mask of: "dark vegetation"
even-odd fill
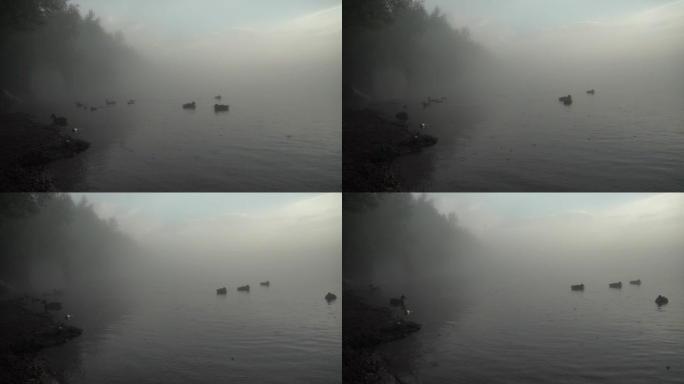
[[[414,188],[400,178],[393,168],[395,160],[400,156],[419,151],[437,144],[437,138],[420,131],[417,123],[406,110],[396,110],[388,114],[379,112],[372,104],[388,100],[399,100],[412,106],[430,105],[432,100],[444,103],[444,95],[459,87],[464,73],[483,54],[481,48],[472,42],[467,29],[457,29],[450,25],[445,15],[436,7],[431,13],[418,0],[351,0],[343,2],[343,100],[344,190],[352,192],[399,191]],[[441,98],[433,98],[438,93]]]
[[[110,269],[114,262],[128,252],[134,244],[117,230],[115,222],[100,219],[85,199],[76,204],[69,195],[32,193],[1,193],[0,198],[0,383],[35,383],[54,382],[59,373],[52,371],[46,362],[38,354],[42,349],[60,345],[80,335],[82,330],[66,322],[71,316],[62,313],[63,305],[60,298],[64,289],[77,285],[77,281],[85,276],[90,276],[105,285],[105,279],[101,279],[102,271]],[[57,287],[38,286],[35,267],[39,264],[52,266],[52,275],[61,277],[62,285]]]
[[[416,93],[420,99],[434,92],[442,92],[457,84],[458,77],[470,64],[473,59],[481,55],[481,48],[472,42],[468,29],[457,29],[450,25],[445,15],[437,7],[430,13],[420,0],[350,0],[343,3],[343,24],[344,42],[343,75],[345,103],[359,97],[355,90],[375,98],[398,97]],[[388,89],[399,89],[401,93],[390,93]]]
[[[54,189],[54,180],[45,171],[46,166],[55,161],[72,157],[90,148],[90,143],[66,133],[55,125],[46,125],[36,122],[29,116],[23,113],[0,114],[0,160],[3,165],[0,169],[0,191],[48,191]]]
[[[103,270],[128,253],[133,245],[132,241],[120,232],[115,221],[102,219],[98,217],[89,203],[85,200],[75,203],[69,195],[61,194],[31,193],[2,193],[0,197],[0,280],[4,281],[20,291],[31,292],[37,289],[31,285],[32,267],[37,263],[45,263],[54,266],[54,273],[60,275],[67,284],[80,276],[99,270]]]
[[[137,62],[138,58],[133,50],[126,46],[121,33],[109,34],[101,26],[99,20],[92,11],[83,16],[76,5],[70,4],[68,0],[0,0],[0,55],[4,58],[0,63],[0,89],[5,90],[22,99],[30,99],[34,97],[46,97],[45,92],[49,92],[53,96],[76,95],[114,84],[125,69]]]
[[[343,247],[344,251],[343,264],[343,272],[345,280],[359,281],[367,284],[375,281],[420,279],[427,275],[433,276],[459,256],[459,251],[464,253],[476,246],[475,241],[470,234],[458,226],[457,217],[452,213],[446,215],[439,212],[425,195],[415,196],[403,193],[390,194],[358,193],[349,193],[344,195]]]
[[[428,299],[422,301],[421,292],[425,298],[440,291],[437,287],[449,285],[454,286],[456,263],[477,246],[470,234],[458,226],[455,214],[441,214],[424,195],[399,194],[345,193],[343,205],[343,269],[345,305],[343,324],[343,372],[345,383],[401,383],[377,346],[404,338],[420,330],[421,325],[410,319],[402,297],[400,308],[387,307],[388,298],[402,294],[404,289],[413,289],[407,301],[415,303],[421,301],[421,308],[429,308]]]
[[[2,141],[3,164],[0,170],[0,191],[49,191],[55,189],[55,184],[50,175],[45,172],[45,166],[55,161],[72,157],[88,149],[89,143],[66,134],[58,129],[58,125],[67,126],[66,122],[55,118],[51,126],[37,122],[48,116],[32,116],[24,112],[33,110],[34,105],[45,102],[70,103],[83,97],[99,97],[106,92],[115,92],[125,73],[129,73],[140,62],[134,51],[125,44],[121,33],[110,34],[105,31],[92,11],[83,16],[78,8],[67,0],[0,0],[0,98],[0,134]]]

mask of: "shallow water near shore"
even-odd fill
[[[93,290],[90,295],[68,291],[63,298],[65,309],[73,314],[72,323],[85,329],[82,336],[62,347],[46,350],[44,354],[56,370],[62,372],[68,383],[214,383],[219,382],[242,383],[290,383],[294,382],[327,383],[341,382],[341,297],[329,304],[323,298],[327,291],[339,292],[341,284],[335,272],[313,277],[291,268],[281,266],[250,271],[234,265],[228,267],[218,262],[214,265],[187,263],[182,267],[155,264],[154,270],[141,267],[139,273],[128,274],[126,280],[118,282],[118,290]],[[237,285],[248,284],[252,287],[250,293],[236,292]],[[216,288],[225,285],[229,288],[226,296],[216,295]],[[270,278],[270,287],[259,286],[258,282]]]
[[[447,289],[428,294],[443,308],[453,308],[449,313],[442,311],[437,316],[425,303],[418,300],[418,293],[407,291],[413,314],[413,319],[424,324],[421,331],[403,340],[383,346],[383,352],[404,382],[436,383],[451,382],[486,383],[566,383],[589,382],[614,383],[684,383],[684,367],[680,358],[684,353],[684,277],[679,256],[666,258],[653,257],[650,265],[640,269],[624,265],[592,271],[589,265],[575,266],[538,262],[534,264],[518,259],[498,262],[497,266],[478,271],[480,283],[463,290]],[[622,277],[623,289],[609,289],[608,283],[619,279],[621,275],[642,279],[642,286],[631,285]],[[659,307],[653,302],[659,293],[669,297],[669,304]],[[572,292],[569,285],[583,282],[587,288],[582,292]]]
[[[89,105],[94,104],[101,108],[94,112],[77,108],[72,101],[23,105],[20,110],[30,113],[46,123],[51,113],[67,117],[70,127],[79,128],[78,137],[92,142],[91,149],[78,157],[51,165],[48,171],[55,178],[58,190],[102,191],[333,191],[339,189],[341,182],[341,146],[339,101],[326,95],[291,95],[284,97],[268,94],[236,94],[223,94],[222,103],[230,104],[230,112],[214,113],[213,106],[217,101],[210,96],[196,98],[197,110],[182,110],[181,105],[189,100],[161,95],[136,98],[135,105],[126,105],[126,99],[119,98],[116,106],[101,107],[105,100],[80,100]]]

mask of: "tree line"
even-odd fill
[[[0,89],[23,99],[31,99],[46,88],[58,88],[58,92],[76,94],[93,89],[95,85],[114,84],[122,73],[126,72],[130,66],[138,60],[136,52],[125,44],[123,36],[120,32],[112,34],[104,30],[98,17],[91,11],[83,15],[77,5],[72,4],[67,0],[0,0],[0,54],[3,59],[0,63]]]
[[[429,92],[442,91],[458,85],[459,77],[471,63],[483,54],[481,48],[471,40],[469,30],[454,28],[438,7],[429,13],[421,0],[345,0],[343,4],[343,27],[344,31],[343,48],[343,74],[345,101],[359,92],[375,98],[407,96],[411,94],[426,96]]]
[[[117,223],[112,219],[103,219],[98,216],[92,206],[85,198],[78,202],[74,201],[70,195],[50,193],[0,193],[0,279],[11,284],[18,289],[31,290],[30,286],[32,267],[37,261],[56,266],[57,271],[67,280],[80,273],[99,270],[106,270],[109,262],[130,253],[134,246],[133,242],[117,228]]]

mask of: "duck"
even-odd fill
[[[114,100],[112,100],[106,99],[105,102],[107,106],[115,105],[118,103]]]
[[[622,287],[622,282],[620,281],[621,282],[611,283],[610,282],[609,287],[612,288],[621,289]]]
[[[127,103],[129,105],[133,105],[135,104],[135,100],[134,99],[130,99]]]
[[[270,286],[270,281],[263,281],[265,282],[260,282],[260,285],[263,286]]]
[[[98,110],[98,108],[96,107],[90,107],[90,111],[93,112]]]
[[[70,320],[72,316],[71,314],[65,314],[64,317],[65,320]]]
[[[571,94],[566,96],[563,96],[559,98],[559,101],[563,103],[565,105],[570,105],[573,103]]]
[[[216,290],[217,295],[223,295],[227,294],[227,288],[225,287],[223,287]]]
[[[215,104],[214,108],[215,112],[225,112],[229,111],[229,105]]]
[[[666,304],[670,301],[667,298],[661,295],[657,295],[659,296],[655,299],[655,303],[659,306],[661,306]]]
[[[196,102],[193,101],[193,102],[183,104],[183,109],[196,109]]]
[[[249,292],[250,290],[250,286],[248,285],[244,285],[246,286],[241,286],[237,288],[237,291]]]
[[[574,291],[583,291],[584,289],[584,284],[578,284],[576,285],[571,285],[571,290]]]
[[[633,280],[629,282],[632,285],[641,285],[641,280],[639,279],[635,280]]]
[[[334,294],[330,292],[329,292],[325,295],[325,299],[328,303],[329,302],[336,300],[337,296]]]
[[[595,90],[593,89],[589,89],[591,90],[587,90],[586,93],[592,95],[596,94],[595,93]]]
[[[62,126],[66,126],[67,124],[67,119],[64,117],[58,117],[53,113],[51,116],[54,125]]]
[[[406,299],[405,295],[402,294],[400,298],[390,298],[390,306],[398,306],[405,307],[405,299]]]
[[[74,133],[78,133],[79,131],[79,129],[77,128],[72,128],[72,132]]]
[[[222,96],[220,95],[218,95],[213,98],[216,100],[221,100],[222,98]]]

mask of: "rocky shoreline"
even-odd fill
[[[2,164],[0,171],[0,191],[7,191],[20,192],[27,191],[34,192],[55,191],[54,181],[45,171],[47,165],[55,161],[73,157],[86,150],[90,147],[90,143],[63,133],[60,128],[54,125],[46,125],[35,122],[30,115],[23,113],[5,113],[0,115],[0,160]]]
[[[38,299],[27,296],[21,297],[0,299],[0,383],[12,384],[29,383],[59,383],[56,372],[52,372],[45,361],[37,356],[40,351],[46,348],[61,345],[82,334],[82,329],[56,321],[49,313],[39,309]]]
[[[372,384],[401,383],[377,349],[381,345],[404,338],[420,330],[421,325],[398,316],[389,308],[368,304],[359,296],[351,292],[345,292],[345,306],[343,314],[343,379],[345,383]]]
[[[418,152],[425,148],[437,145],[438,138],[409,129],[405,122],[406,112],[397,113],[396,120],[373,109],[366,108],[358,110],[346,110],[343,114],[343,145],[344,149],[343,168],[344,191],[349,192],[386,191],[384,192],[403,191],[405,184],[393,167],[395,160],[402,156]]]

